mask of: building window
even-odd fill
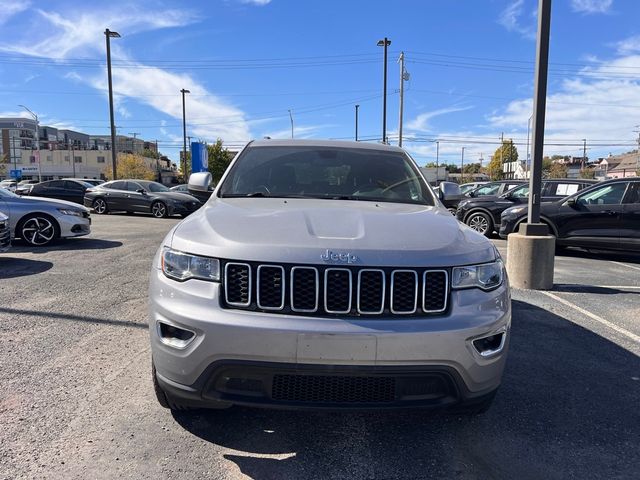
[[[70,161],[70,157],[69,155],[65,155],[64,158],[65,161],[68,162]]]
[[[103,156],[97,156],[97,163],[105,163],[105,157]]]
[[[51,155],[47,155],[46,158],[47,161],[52,161],[53,159]]]
[[[74,163],[82,163],[82,157],[80,156],[74,156]]]
[[[36,157],[34,156],[30,156],[30,163],[36,163]]]

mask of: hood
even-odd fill
[[[495,260],[495,250],[492,244],[483,236],[460,223],[442,207],[379,202],[335,200],[254,198],[216,199],[181,222],[174,232],[171,242],[172,248],[190,253],[227,259],[268,262],[312,264],[345,264],[327,259],[327,253],[344,254],[350,264],[364,266],[450,266],[485,262]]]
[[[54,199],[50,198],[33,196],[27,196],[19,198],[24,204],[36,202],[34,203],[44,203],[48,204],[53,207],[59,206],[64,207],[72,207],[75,209],[83,210],[89,213],[89,209],[77,203],[72,202],[58,199]]]

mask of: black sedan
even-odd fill
[[[573,246],[598,249],[610,249],[640,252],[640,177],[631,177],[611,180],[599,183],[559,201],[541,204],[540,213],[541,221],[549,225],[550,233],[556,237],[556,244],[560,246]],[[499,234],[503,238],[518,230],[519,225],[527,219],[527,205],[508,208],[502,214]]]
[[[203,204],[196,198],[186,193],[173,192],[167,187],[157,182],[133,179],[106,182],[87,191],[84,197],[84,205],[93,209],[98,214],[103,214],[113,211],[118,211],[150,213],[159,218],[175,215],[186,216],[198,209]]]
[[[33,186],[28,193],[29,196],[49,198],[64,200],[80,204],[83,204],[86,189],[90,189],[94,186],[81,180],[51,180],[39,183]]]
[[[494,195],[480,196],[461,200],[455,213],[458,220],[468,225],[475,230],[489,237],[500,225],[501,213],[508,208],[528,203],[529,187],[528,183],[516,187],[498,196]],[[593,184],[596,180],[553,179],[543,180],[542,187],[542,202],[556,201],[581,190]]]

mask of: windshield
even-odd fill
[[[378,201],[434,205],[433,197],[410,159],[403,153],[360,148],[286,146],[248,148],[233,166],[220,189],[220,197],[234,197],[257,196],[286,198],[293,197]]]
[[[167,187],[159,183],[155,182],[150,182],[142,185],[149,191],[152,192],[167,192],[171,190]]]

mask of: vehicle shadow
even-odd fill
[[[0,279],[6,279],[27,276],[41,273],[53,268],[53,263],[51,262],[8,257],[0,257]]]
[[[640,254],[630,253],[632,252],[616,251],[589,250],[575,247],[567,247],[567,248],[556,250],[556,257],[567,257],[582,258],[604,260],[615,261],[640,264]]]
[[[93,317],[82,315],[55,312],[51,311],[44,311],[32,310],[9,308],[0,306],[0,313],[10,315],[16,315],[32,317],[38,317],[56,320],[63,320],[77,322],[82,322],[136,328],[145,330],[149,328],[147,322],[137,322],[108,318]]]
[[[120,247],[124,244],[119,241],[106,240],[90,238],[68,238],[64,239],[59,239],[54,241],[49,245],[41,247],[33,246],[19,239],[12,241],[12,251],[18,253],[30,252],[33,253],[47,253],[53,251],[63,251],[96,250],[100,250]]]
[[[619,288],[615,288],[603,286],[599,286],[576,284],[553,284],[553,291],[563,292],[578,293],[603,294],[640,294],[640,291],[630,291]]]
[[[509,478],[528,479],[551,478],[633,478],[638,472],[637,453],[640,449],[640,411],[637,404],[640,393],[640,357],[554,313],[524,302],[514,301],[512,336],[509,358],[502,385],[491,411],[475,417],[430,413],[418,410],[389,412],[330,412],[276,411],[242,408],[217,411],[204,410],[174,414],[175,420],[193,435],[224,448],[236,450],[223,455],[225,459],[233,461],[246,476],[255,479],[331,479],[373,478],[396,479],[437,478]]]

